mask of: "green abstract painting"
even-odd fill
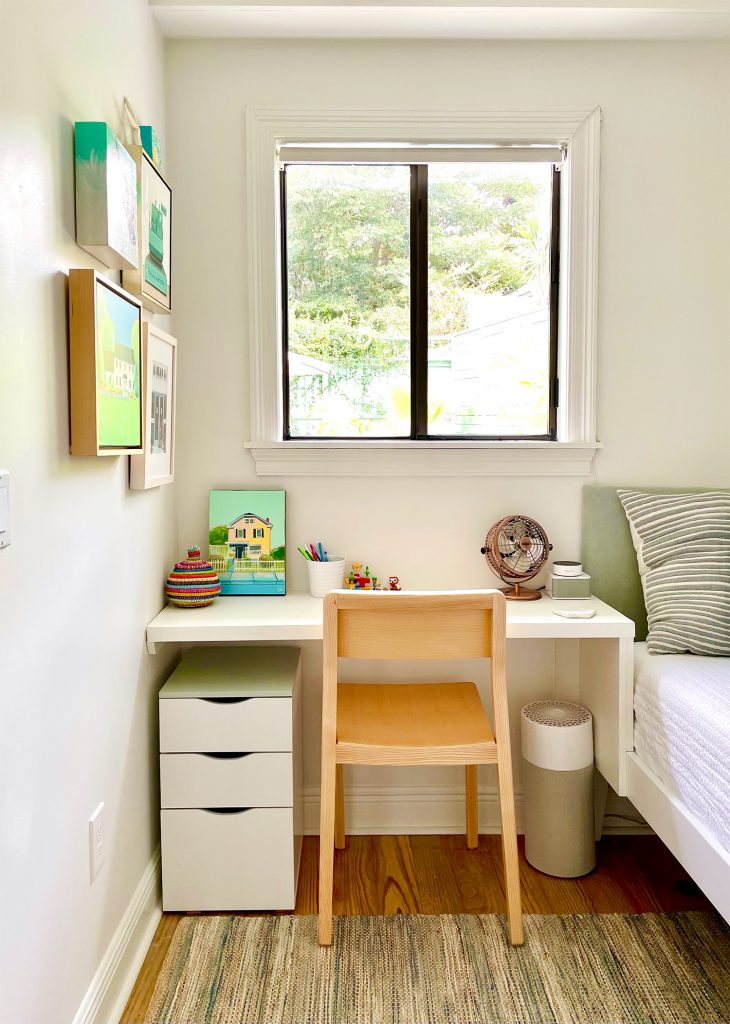
[[[134,161],[106,122],[77,122],[75,126],[75,144],[76,238],[78,244],[110,267],[130,271],[138,266],[137,175]]]
[[[98,445],[111,447],[141,447],[140,309],[98,281],[96,290],[97,402]]]

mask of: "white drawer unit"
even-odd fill
[[[298,648],[231,647],[195,649],[187,653],[160,692],[160,764],[163,910],[172,911],[291,910],[295,905],[301,842],[301,720],[300,707],[301,657]]]

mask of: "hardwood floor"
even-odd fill
[[[468,851],[464,835],[348,836],[346,850],[334,852],[334,915],[505,913],[500,836],[480,836],[478,849]],[[535,870],[525,860],[520,836],[520,863],[524,912],[529,914],[632,913],[712,909],[707,901],[664,845],[654,836],[605,836],[597,846],[598,865],[590,875],[574,880],[552,878]],[[168,913],[163,916],[124,1013],[119,1024],[141,1024],[177,923],[183,915]],[[318,838],[305,836],[295,914],[316,914]]]

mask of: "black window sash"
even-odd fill
[[[411,398],[411,435],[367,437],[330,435],[313,437],[290,434],[289,322],[289,298],[287,236],[286,164],[281,168],[279,177],[281,293],[283,440],[343,440],[356,442],[378,440],[460,441],[477,440],[509,441],[557,440],[557,411],[559,403],[558,359],[560,247],[560,172],[557,164],[553,167],[551,205],[550,298],[549,323],[549,396],[548,433],[540,435],[475,435],[435,434],[428,431],[428,164],[410,165],[410,233],[411,338],[410,355]]]

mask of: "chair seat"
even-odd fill
[[[496,762],[496,743],[476,686],[473,682],[416,684],[377,684],[339,683],[337,689],[336,760],[340,763],[421,764],[475,764]]]

